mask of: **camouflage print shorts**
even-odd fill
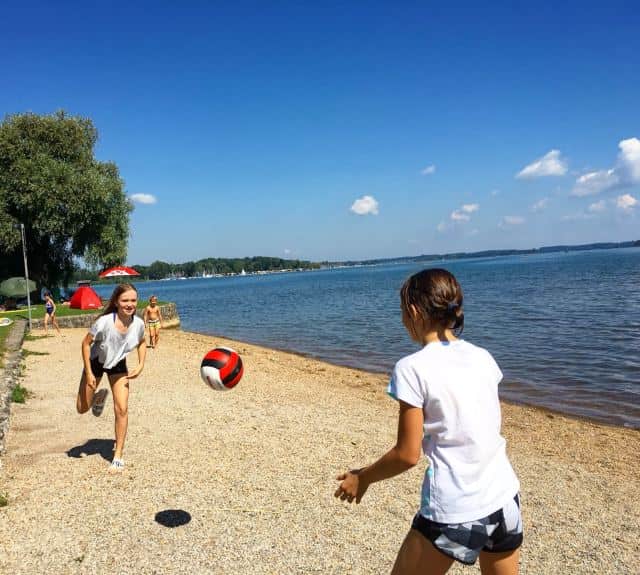
[[[505,552],[517,549],[523,542],[523,528],[518,494],[505,507],[481,519],[457,524],[438,523],[425,518],[419,512],[415,517],[412,524],[412,528],[418,531],[424,536],[441,552],[464,564],[474,564],[481,551],[492,552]]]

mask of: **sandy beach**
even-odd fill
[[[0,492],[8,495],[9,505],[0,509],[0,573],[225,574],[388,574],[418,504],[424,460],[409,473],[372,486],[360,506],[350,506],[333,499],[337,472],[371,462],[394,443],[397,405],[384,393],[386,378],[248,344],[174,330],[163,331],[159,349],[149,349],[144,373],[131,383],[129,430],[125,451],[126,469],[121,475],[107,472],[114,437],[111,397],[101,418],[75,413],[75,396],[81,368],[80,345],[85,329],[63,329],[63,335],[24,342],[26,371],[22,383],[33,395],[24,405],[14,404],[8,438],[0,472]],[[637,574],[640,535],[640,432],[578,420],[532,408],[504,404],[503,428],[512,462],[521,479],[525,535],[521,572],[527,574]],[[246,373],[237,388],[227,393],[208,390],[198,375],[202,355],[219,344],[235,348],[243,358]],[[189,519],[185,525],[167,528],[155,519],[168,510],[178,510],[168,517]],[[479,568],[455,566],[449,573],[479,573]]]

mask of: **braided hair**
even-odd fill
[[[430,268],[417,273],[407,279],[400,290],[401,307],[405,313],[409,313],[410,306],[414,307],[423,317],[445,329],[452,329],[456,336],[460,335],[464,329],[463,291],[455,276],[445,269],[437,268]]]

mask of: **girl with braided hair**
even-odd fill
[[[392,575],[437,575],[446,573],[454,561],[472,565],[479,558],[482,575],[514,575],[518,573],[519,551],[523,536],[519,497],[519,483],[506,454],[506,443],[500,432],[501,418],[498,390],[502,372],[488,351],[460,338],[464,323],[462,288],[451,273],[443,269],[426,269],[410,277],[400,291],[402,321],[411,338],[422,346],[420,350],[397,361],[387,391],[400,404],[396,445],[371,465],[340,474],[337,478],[340,483],[334,495],[345,501],[359,503],[372,483],[397,475],[416,465],[422,448],[428,461],[422,488],[421,504],[397,556]]]

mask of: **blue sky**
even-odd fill
[[[176,263],[203,258],[266,255],[316,260],[336,260],[640,239],[640,12],[632,2],[493,3],[377,2],[26,2],[3,3],[2,70],[0,77],[0,111],[4,114],[25,112],[50,113],[58,109],[92,118],[100,134],[96,157],[116,162],[134,203],[127,264],[148,264],[157,259]]]

